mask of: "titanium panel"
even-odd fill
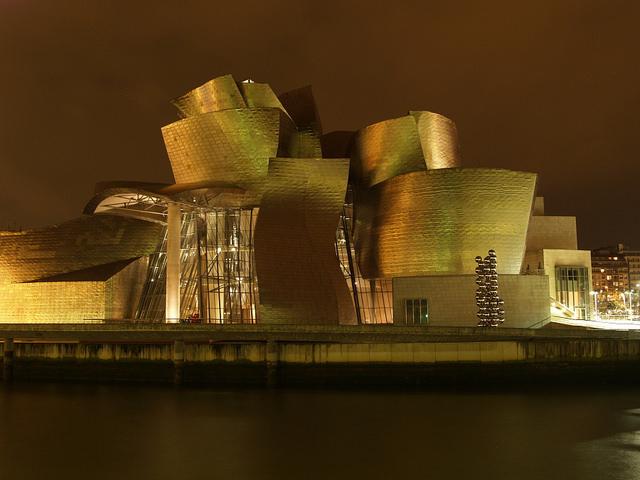
[[[239,109],[208,113],[183,119],[162,128],[162,132],[176,183],[192,183],[210,181],[226,182],[243,186],[250,186],[262,181],[268,172],[269,159],[277,156],[280,149],[280,143],[286,143],[280,136],[286,136],[294,128],[289,125],[290,121],[280,109]]]
[[[440,169],[408,173],[388,180],[368,190],[359,192],[356,213],[355,241],[358,262],[364,278],[380,278],[448,274],[473,274],[476,266],[474,258],[493,248],[497,252],[499,273],[519,274],[525,250],[525,242],[536,184],[536,174],[497,169],[464,169]]]
[[[17,233],[0,233],[0,283],[27,282],[123,260],[145,256],[155,251],[161,238],[162,227],[157,224],[114,215],[97,215],[82,217],[54,226]]]
[[[416,123],[413,116],[411,115],[379,122],[361,129],[355,137],[354,154],[354,171],[360,183],[365,186],[372,186],[401,174],[414,171],[424,170],[426,167]]]
[[[140,294],[148,257],[142,257],[115,271],[109,272],[108,278],[100,278],[100,274],[91,279],[81,280],[79,275],[74,281],[72,273],[64,280],[60,277],[50,281],[6,284],[0,283],[0,323],[52,323],[63,322],[74,323],[87,320],[122,319],[131,319]]]
[[[107,282],[97,281],[84,281],[82,282],[49,282],[10,284],[0,283],[0,323],[50,323],[65,322],[72,323],[87,320],[97,320],[106,318],[107,314],[106,296]]]
[[[232,75],[225,75],[211,80],[182,96],[172,100],[172,104],[178,109],[181,117],[188,117],[210,112],[232,109],[246,108],[246,104]]]
[[[299,130],[292,133],[289,138],[288,148],[287,149],[288,155],[294,158],[322,158],[322,148],[319,136],[314,131],[306,130]]]
[[[457,129],[453,121],[441,115],[426,111],[412,111],[410,113],[415,119],[422,149],[426,163],[426,167],[430,169],[449,168],[460,167],[461,163],[458,150],[457,137]]]
[[[335,236],[346,192],[350,161],[346,159],[318,159],[276,158],[271,163],[269,170],[269,182],[263,196],[255,232],[255,257],[260,292],[259,321],[264,323],[297,324],[355,324],[356,318],[352,300],[335,252]]]
[[[248,108],[278,108],[288,115],[287,112],[269,85],[265,83],[247,82],[241,82],[238,85]]]
[[[279,97],[282,104],[297,127],[297,132],[292,136],[289,151],[289,156],[301,158],[318,158],[322,157],[321,134],[322,130],[320,118],[312,91],[311,86],[306,86],[283,93]]]

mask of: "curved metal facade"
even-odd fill
[[[346,159],[309,159],[277,158],[272,161],[269,170],[269,183],[263,196],[255,232],[255,254],[260,296],[259,318],[261,323],[346,324],[355,323],[355,313],[352,300],[338,261],[335,248],[336,232],[346,192],[350,161]]]
[[[182,117],[187,117],[220,110],[246,108],[246,103],[232,75],[225,75],[211,80],[182,96],[172,101]]]
[[[427,169],[451,168],[460,167],[461,163],[458,150],[457,134],[457,130],[454,122],[446,117],[439,114],[426,111],[413,111],[409,113],[414,117],[417,127],[419,137]]]
[[[473,274],[475,267],[474,257],[492,248],[498,253],[500,273],[518,274],[520,270],[525,249],[525,242],[536,182],[536,174],[496,169],[471,169],[440,169],[409,173],[388,180],[368,190],[361,191],[356,201],[356,217],[355,239],[360,269],[364,278],[382,278],[442,274]]]
[[[290,157],[318,158],[323,157],[323,154],[320,140],[322,131],[321,123],[312,90],[310,85],[283,93],[278,97],[297,127],[297,132],[292,138],[290,152]]]
[[[246,104],[248,108],[278,108],[288,115],[288,114],[278,98],[269,85],[264,83],[248,82],[242,82],[238,84],[238,86],[244,98]]]
[[[457,134],[454,122],[441,115],[424,111],[415,111],[406,116],[375,123],[360,130],[356,135],[353,156],[354,172],[360,185],[369,187],[405,173],[429,169],[450,168],[460,166],[457,144]]]
[[[193,183],[207,181],[217,181],[234,183],[242,186],[255,184],[265,178],[268,171],[269,159],[278,156],[281,137],[288,137],[287,132],[292,128],[288,125],[290,121],[281,110],[273,108],[239,109],[207,113],[186,118],[162,128],[162,132],[176,182],[181,183]]]
[[[380,122],[366,127],[359,131],[355,138],[354,153],[354,168],[360,182],[366,186],[372,186],[401,174],[426,169],[415,120],[411,115]]]
[[[95,215],[81,217],[55,226],[18,233],[0,234],[0,282],[28,282],[124,260],[145,256],[155,251],[161,238],[162,227],[158,224],[112,215]]]

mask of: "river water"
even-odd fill
[[[471,392],[245,390],[218,390],[154,387],[51,384],[18,384],[0,388],[0,479],[300,479],[562,479],[601,480],[608,479],[640,480],[640,389]]]

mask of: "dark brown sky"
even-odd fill
[[[410,109],[434,110],[457,122],[465,166],[494,166],[539,172],[549,214],[577,214],[581,247],[588,248],[620,241],[640,246],[640,215],[638,135],[640,124],[640,1],[512,0],[370,1],[183,1],[0,0],[0,224],[42,225],[78,216],[92,192],[94,182],[111,179],[172,181],[159,127],[177,118],[168,100],[216,76],[228,73],[270,83],[277,92],[312,83],[326,131],[357,128],[379,120],[405,114]]]

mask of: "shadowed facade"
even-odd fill
[[[335,235],[346,192],[349,168],[349,159],[286,159],[278,158],[271,161],[269,173],[269,184],[263,196],[255,234],[256,267],[260,286],[260,318],[263,323],[346,324],[355,323],[355,314],[352,301],[335,253]]]

